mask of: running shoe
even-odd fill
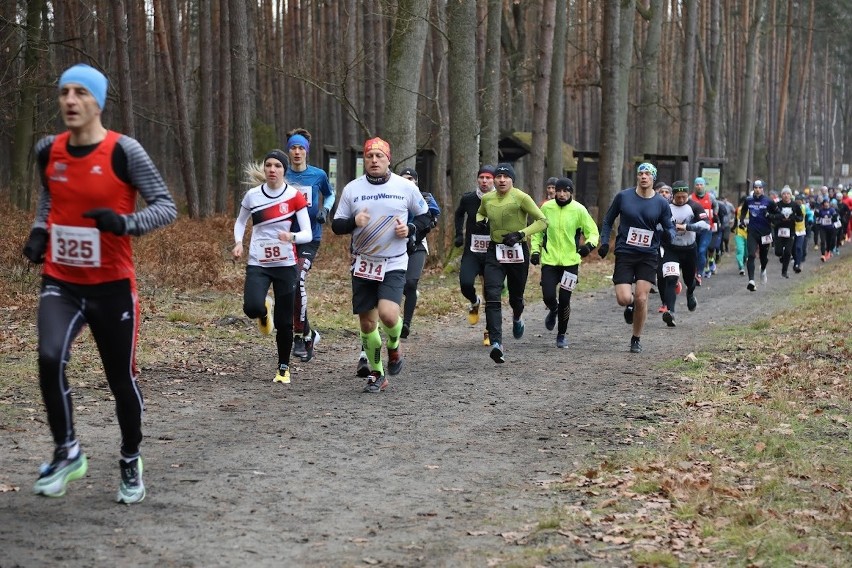
[[[516,320],[513,317],[513,321],[512,328],[513,336],[515,339],[519,339],[523,337],[524,332],[525,328],[525,324],[522,317]]]
[[[675,294],[678,295],[681,293],[682,289],[682,284],[680,280],[678,280],[675,286]]]
[[[694,296],[694,294],[688,293],[687,296],[687,306],[689,311],[693,311],[695,310],[697,306],[697,302]]]
[[[41,465],[39,477],[33,487],[33,493],[51,497],[60,497],[65,495],[68,482],[82,478],[87,473],[87,456],[80,451],[77,457],[73,459],[68,459],[68,449],[63,447],[55,449],[53,461],[49,464],[45,463]]]
[[[306,342],[302,334],[298,335],[294,335],[293,342],[293,347],[292,352],[294,356],[301,358],[307,357],[306,345],[305,344]]]
[[[712,261],[711,262],[709,266],[709,271],[712,275],[713,274],[716,272],[717,268],[716,263]]]
[[[356,376],[363,378],[367,377],[370,373],[370,369],[368,360],[365,355],[361,355],[358,361],[356,373]]]
[[[275,378],[273,380],[274,383],[279,383],[288,384],[291,382],[291,378],[289,366],[286,364],[279,364],[278,370],[277,370]]]
[[[802,270],[800,265],[796,264],[797,265],[794,265],[793,269],[795,273],[801,273],[801,269]]]
[[[642,348],[640,342],[641,341],[637,338],[638,339],[631,339],[630,348],[631,349],[629,349],[631,353],[640,353],[642,352]]]
[[[629,304],[624,310],[624,319],[626,324],[633,324],[634,308],[634,303]]]
[[[556,344],[557,348],[567,348],[568,344],[567,340],[564,334],[558,334],[556,340]]]
[[[271,297],[267,295],[265,302],[266,314],[258,319],[258,325],[261,332],[265,335],[271,334],[273,327],[273,312],[274,304]]]
[[[765,269],[764,268],[761,272],[761,278],[762,282],[764,285],[767,284],[768,280],[767,270]]]
[[[787,271],[782,271],[781,277],[782,276],[784,278],[789,278]]]
[[[498,343],[494,343],[490,352],[490,356],[494,362],[500,364],[505,363],[504,352],[502,346]]]
[[[710,271],[708,270],[706,270],[703,275],[703,278],[707,279],[711,277],[712,275]]]
[[[670,311],[666,310],[662,315],[662,320],[666,323],[668,327],[674,327],[676,326],[675,322],[674,313]]]
[[[699,287],[702,285],[702,278],[700,274],[696,274],[695,277],[695,285]]]
[[[739,275],[745,275],[745,270],[741,268],[739,270]]]
[[[489,334],[486,330],[483,334],[483,343],[482,341],[483,346],[490,346],[491,344]]]
[[[310,339],[304,339],[305,355],[301,357],[301,362],[308,362],[312,360],[314,355],[314,349],[320,341],[321,337],[319,333],[314,329],[311,330]]]
[[[481,297],[477,296],[477,300],[474,304],[470,304],[468,310],[468,320],[470,325],[476,325],[479,321],[480,316],[479,311],[481,304]]]
[[[410,325],[404,322],[400,333],[400,338],[406,339],[409,337],[410,331]]]
[[[378,393],[385,390],[389,383],[386,377],[378,371],[373,371],[369,373],[369,378],[363,390],[366,393]]]
[[[401,346],[394,349],[390,348],[387,349],[388,353],[388,373],[391,375],[395,375],[399,374],[403,367],[404,359],[401,352]]]
[[[548,313],[545,319],[545,326],[548,331],[553,330],[555,326],[557,318],[558,313],[558,309],[549,309]]]
[[[663,313],[667,311],[668,309],[666,305],[661,305],[658,309],[658,313]]]
[[[749,281],[747,285],[747,289],[750,291],[755,291],[756,289],[756,285],[754,280],[749,280]]]
[[[143,468],[143,464],[141,456],[127,462],[124,460],[119,460],[121,479],[116,499],[118,503],[132,504],[141,502],[144,499],[146,492],[142,478]]]

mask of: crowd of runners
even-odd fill
[[[555,333],[555,347],[567,348],[572,295],[580,277],[581,260],[594,252],[601,258],[614,254],[614,294],[632,331],[628,351],[639,354],[650,294],[659,292],[659,313],[667,326],[676,327],[677,298],[685,287],[687,310],[697,309],[696,288],[714,275],[733,235],[736,263],[749,291],[757,291],[757,280],[767,283],[771,249],[780,260],[782,278],[801,271],[811,240],[825,263],[852,237],[852,190],[844,194],[843,187],[768,192],[759,179],[737,206],[707,190],[705,180],[661,182],[652,163],[637,166],[635,185],[616,193],[599,227],[584,206],[575,200],[573,180],[555,176],[546,181],[546,198],[540,205],[515,185],[516,175],[511,163],[480,166],[474,190],[464,193],[454,211],[454,245],[462,248],[459,272],[460,294],[468,300],[467,321],[476,326],[484,310],[486,323],[483,341],[496,365],[506,362],[507,352],[503,338],[502,296],[508,295],[513,338],[525,335],[524,296],[531,265],[540,266],[541,298],[547,310],[543,326]],[[174,221],[178,211],[159,172],[137,140],[105,128],[100,120],[107,93],[107,77],[88,65],[75,65],[64,72],[59,81],[59,107],[67,131],[38,141],[36,153],[42,188],[36,216],[22,254],[33,263],[44,265],[38,316],[38,362],[40,385],[55,449],[52,461],[43,465],[33,492],[50,497],[64,496],[68,482],[85,476],[89,464],[75,435],[71,391],[65,371],[73,342],[87,324],[92,331],[115,403],[120,431],[118,502],[135,504],[145,498],[141,452],[143,401],[138,385],[135,359],[139,309],[130,239]],[[350,235],[352,312],[358,316],[361,350],[356,373],[367,380],[363,392],[381,393],[404,366],[401,340],[410,334],[428,247],[426,236],[437,224],[442,210],[432,195],[418,187],[418,173],[412,168],[392,172],[390,144],[378,137],[367,140],[363,146],[364,174],[345,185],[338,199],[325,171],[308,164],[311,135],[305,128],[289,131],[284,149],[267,151],[263,162],[245,167],[249,188],[242,199],[233,230],[233,258],[247,257],[242,310],[266,334],[275,333],[278,360],[273,381],[291,382],[290,356],[309,362],[321,337],[308,320],[308,276],[320,247],[325,223],[338,235]],[[247,252],[242,243],[251,219],[251,235]],[[136,210],[137,195],[147,206]]]

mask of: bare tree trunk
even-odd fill
[[[116,64],[118,81],[119,103],[119,110],[121,118],[121,131],[131,137],[136,137],[135,128],[135,123],[133,115],[133,99],[131,85],[131,71],[128,47],[127,15],[124,0],[115,0],[109,4],[116,47]]]
[[[198,34],[200,55],[199,60],[199,86],[198,139],[199,159],[198,164],[199,200],[199,213],[202,218],[207,218],[215,212],[215,190],[213,182],[213,167],[216,162],[205,158],[214,156],[213,129],[214,120],[213,111],[213,97],[206,94],[214,92],[213,81],[213,62],[214,44],[212,32],[212,10],[202,10],[199,14],[199,27]]]
[[[598,198],[597,203],[601,217],[607,211],[614,196],[622,187],[627,116],[627,82],[632,56],[632,35],[634,15],[633,3],[629,0],[605,0],[604,5],[603,34],[601,72],[601,98],[600,159],[598,177]]]
[[[640,9],[637,2],[637,8],[644,19],[649,22],[641,56],[642,63],[640,71],[641,89],[641,96],[639,112],[640,120],[638,147],[641,153],[655,154],[659,153],[660,114],[660,93],[661,87],[659,79],[660,53],[660,46],[662,37],[663,7],[663,0],[650,0],[648,9]]]
[[[484,163],[496,164],[498,160],[499,124],[500,120],[500,106],[501,54],[501,44],[502,0],[488,0],[487,7],[487,30],[485,36],[485,65],[482,75],[483,79],[480,118],[482,127],[479,152],[480,160]]]
[[[31,199],[31,188],[29,171],[31,150],[34,142],[34,125],[36,106],[38,102],[38,78],[37,74],[41,64],[41,58],[44,51],[41,33],[41,12],[44,6],[44,0],[32,0],[27,3],[27,15],[25,32],[24,67],[20,90],[20,97],[17,107],[12,148],[11,173],[12,203],[22,209],[27,208]]]
[[[695,161],[695,130],[696,66],[698,7],[696,0],[684,0],[682,4],[686,15],[686,20],[684,28],[684,50],[683,71],[681,85],[680,118],[680,130],[678,142],[678,153],[689,157],[689,164],[683,164],[679,176],[689,178],[697,171]]]
[[[745,69],[743,77],[744,85],[742,114],[739,120],[739,149],[736,160],[733,180],[737,185],[740,193],[744,194],[747,190],[746,183],[749,163],[753,148],[753,138],[755,127],[755,113],[758,81],[757,72],[757,58],[759,47],[760,34],[767,0],[757,0],[756,9],[749,23],[747,35]]]
[[[475,178],[478,167],[478,147],[477,138],[479,131],[477,112],[475,74],[470,72],[470,64],[475,57],[476,17],[476,9],[475,0],[449,0],[447,7],[447,33],[449,42],[448,65],[448,82],[452,87],[449,92],[450,166],[453,195],[458,194],[457,187],[466,187],[467,183]]]
[[[242,167],[254,159],[251,120],[253,114],[251,102],[252,98],[250,87],[250,79],[248,65],[248,27],[246,5],[244,0],[229,0],[232,83],[233,116],[234,124],[234,143],[233,148],[235,169],[239,178]],[[233,193],[233,206],[234,212],[238,210],[240,198],[240,190]]]
[[[567,0],[556,0],[554,20],[555,24],[554,31],[551,77],[549,92],[547,134],[547,170],[551,175],[563,176],[565,169],[563,154],[564,93],[565,59],[567,24]]]
[[[229,0],[217,0],[219,7],[219,18],[215,20],[218,30],[219,45],[217,50],[218,70],[217,124],[216,147],[217,162],[215,208],[218,213],[226,212],[230,184],[229,171],[230,158],[229,151],[230,147],[232,92],[230,32],[227,24],[230,19]]]
[[[720,0],[710,0],[710,11],[709,36],[706,43],[708,48],[704,49],[700,43],[698,47],[701,69],[704,74],[705,98],[705,138],[707,142],[707,154],[712,157],[723,157],[721,132],[722,128],[721,109],[722,69],[724,58],[724,51],[721,45],[722,41],[721,22],[721,7]]]
[[[533,107],[532,137],[530,163],[530,173],[527,177],[527,191],[539,200],[544,197],[545,164],[545,157],[547,146],[548,99],[550,90],[551,73],[553,54],[553,45],[555,6],[555,0],[544,0],[539,35],[539,51],[536,66],[535,96]],[[558,139],[561,147],[561,134]]]
[[[390,42],[390,52],[387,71],[385,121],[384,135],[393,149],[394,163],[397,169],[406,166],[414,167],[417,149],[417,121],[418,99],[422,64],[427,31],[427,17],[431,2],[422,0],[400,0],[393,32]]]

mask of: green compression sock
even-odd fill
[[[382,339],[377,327],[372,332],[368,333],[361,332],[361,336],[362,344],[365,348],[370,368],[370,369],[384,373],[381,355]]]
[[[387,347],[391,349],[395,349],[399,347],[401,333],[403,322],[401,316],[393,327],[389,327],[382,323],[380,324],[388,337]]]

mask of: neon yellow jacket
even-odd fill
[[[578,230],[582,231],[586,243],[597,246],[599,239],[599,231],[597,225],[583,205],[574,200],[562,207],[553,199],[543,204],[541,209],[548,221],[546,232],[532,235],[531,253],[539,252],[541,256],[541,264],[555,266],[570,266],[579,264],[582,260],[576,249],[575,236]]]

